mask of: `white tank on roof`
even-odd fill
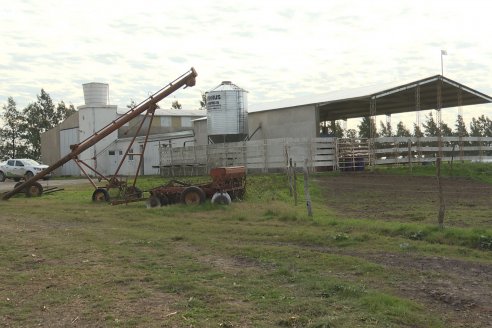
[[[83,84],[83,88],[85,105],[90,106],[104,106],[109,105],[109,85],[105,83],[92,82],[90,83]]]

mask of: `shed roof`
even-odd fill
[[[406,83],[396,84],[394,83],[333,92],[307,97],[255,105],[250,106],[250,112],[262,111],[295,107],[306,105],[316,105],[319,109],[320,121],[324,121],[369,116],[371,99],[376,99],[376,115],[416,111],[416,88],[420,87],[420,110],[428,110],[437,108],[438,83],[442,83],[441,94],[442,108],[492,103],[491,97],[455,81],[440,75],[436,75],[427,78]],[[458,94],[461,89],[461,104]]]

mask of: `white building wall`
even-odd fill
[[[71,152],[70,145],[77,144],[79,143],[79,127],[75,128],[67,129],[59,131],[60,145],[60,158],[62,158]],[[77,176],[81,174],[80,170],[74,161],[69,161],[62,166],[59,170],[59,174],[62,175]]]
[[[317,118],[316,109],[314,105],[307,105],[295,107],[265,111],[251,112],[248,114],[249,132],[250,136],[261,124],[261,127],[251,140],[283,138],[316,138],[319,134],[319,128]]]
[[[110,105],[98,107],[90,106],[79,106],[79,137],[81,142],[90,137],[117,118],[116,110],[118,106]],[[109,175],[113,173],[110,169],[110,164],[108,156],[101,156],[103,152],[107,151],[108,146],[117,139],[118,132],[114,131],[106,137],[79,155],[79,158],[91,166],[104,175]],[[95,156],[98,159],[94,159]]]

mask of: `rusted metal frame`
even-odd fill
[[[80,143],[70,147],[72,151],[50,166],[15,188],[11,191],[4,194],[2,198],[3,200],[7,200],[14,195],[26,188],[30,186],[36,181],[42,178],[66,163],[110,134],[148,109],[149,103],[156,103],[176,91],[184,85],[185,87],[191,87],[195,85],[197,73],[193,67],[191,69],[169,84],[141,103],[94,134]],[[148,101],[152,98],[152,102]]]
[[[146,115],[143,117],[132,139],[123,156],[113,176],[114,179],[118,174],[132,147],[143,125],[149,114],[150,113],[152,113],[152,118],[155,111],[156,107],[155,103],[153,103],[147,109]],[[138,171],[134,174],[138,175]],[[150,129],[146,132],[149,133]],[[140,159],[141,161],[142,157],[141,155]],[[149,126],[150,128],[150,123]]]
[[[154,106],[154,108],[151,112],[149,124],[145,137],[143,145],[143,149],[141,151],[140,157],[136,172],[133,183],[134,188],[135,187],[137,179],[139,175],[142,164],[144,160],[144,156],[148,140],[148,139],[152,125],[153,119],[154,119],[156,106]],[[148,116],[149,112],[149,110],[146,115],[146,117]]]
[[[98,188],[94,181],[92,179],[87,173],[84,169],[80,164],[79,162],[82,162],[84,165],[85,163],[77,159],[74,159],[74,161],[79,168],[83,173],[86,178],[87,178],[94,188],[95,189],[97,189]]]
[[[110,205],[116,205],[127,204],[131,202],[136,202],[146,200],[146,198],[135,198],[131,199],[127,198],[126,199],[120,200],[115,200],[111,201]]]
[[[110,179],[83,161],[79,159],[74,159],[74,160],[79,167],[86,176],[88,179],[92,180],[88,175],[86,172],[79,164],[80,163],[82,164],[96,174],[100,180],[105,180],[109,182],[110,182]]]

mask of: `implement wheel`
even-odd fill
[[[150,196],[146,203],[146,207],[148,208],[152,208],[161,207],[161,202],[160,198],[155,195],[151,195],[153,196]]]
[[[213,196],[211,200],[212,204],[219,205],[230,205],[231,203],[231,198],[229,194],[225,192],[224,193],[218,192],[216,192]]]
[[[201,188],[194,186],[190,186],[185,189],[181,194],[181,201],[183,204],[190,205],[197,205],[202,204],[205,200],[206,197],[204,192]]]
[[[92,199],[93,202],[109,202],[110,198],[107,190],[102,188],[98,188],[93,192]]]
[[[143,193],[142,192],[138,187],[130,186],[126,188],[125,194],[125,198],[132,199],[137,199],[142,198]]]
[[[24,182],[17,182],[14,186],[14,190],[16,188]],[[25,189],[21,189],[23,190],[19,191],[19,193],[25,193]]]
[[[28,197],[37,197],[41,196],[43,192],[43,188],[42,185],[37,182],[34,182],[33,184],[29,186],[25,189],[26,195]]]

